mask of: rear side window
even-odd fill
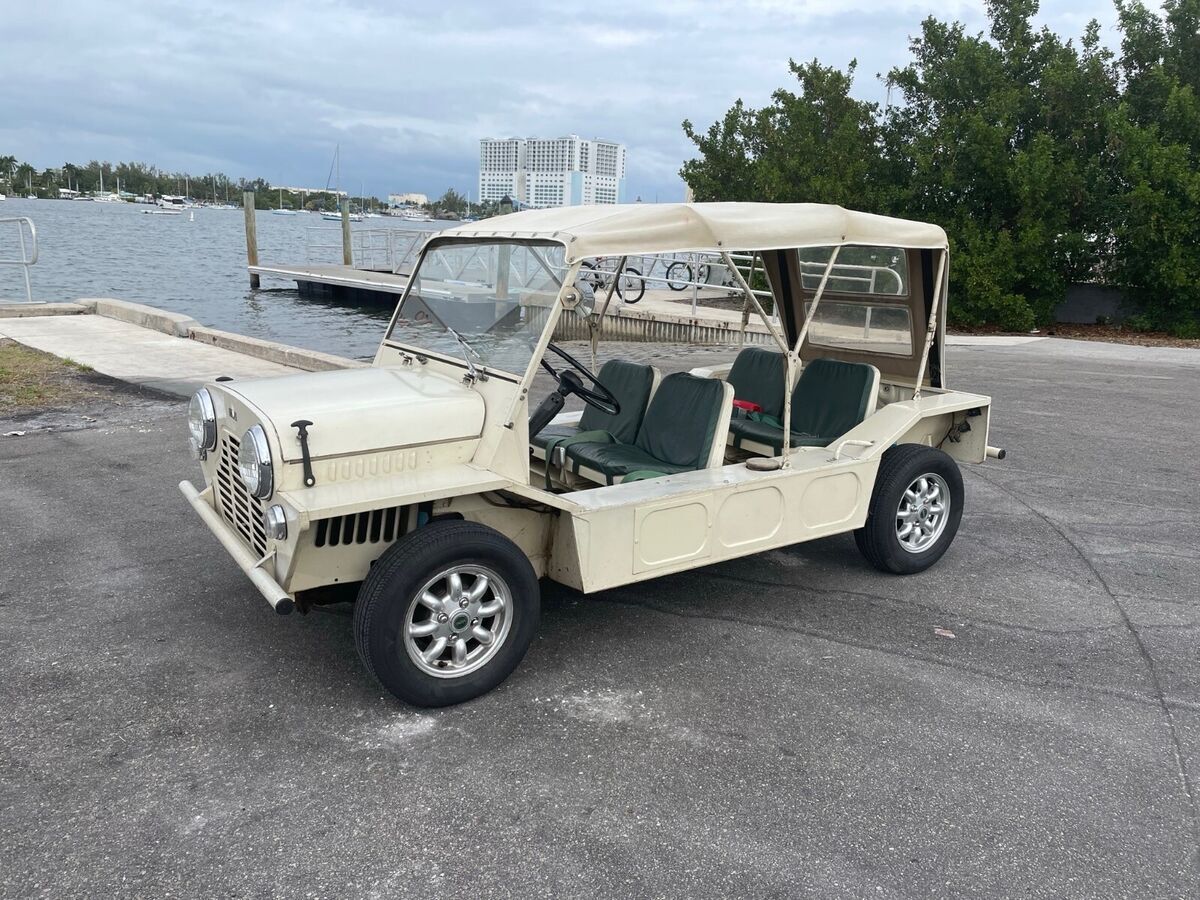
[[[907,254],[903,250],[896,248],[852,246],[843,246],[839,253],[827,286],[828,293],[867,294],[905,296],[908,292]],[[802,285],[806,291],[816,291],[832,252],[832,247],[801,248],[799,257]]]
[[[875,353],[907,357],[912,356],[912,328],[909,310],[905,307],[893,305],[874,305],[863,301],[845,302],[824,298],[818,306],[807,336],[809,342],[816,345],[867,353]],[[805,316],[811,311],[811,300],[805,304]]]

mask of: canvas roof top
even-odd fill
[[[437,238],[533,238],[557,241],[566,245],[568,262],[591,257],[699,251],[748,251],[842,245],[888,246],[909,249],[940,249],[948,247],[945,232],[937,225],[847,210],[834,204],[723,202],[707,203],[590,205],[527,210],[450,228],[433,236]]]

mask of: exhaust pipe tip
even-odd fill
[[[294,601],[289,597],[284,597],[277,602],[274,607],[275,611],[280,615],[288,615],[292,613],[295,607]]]
[[[1007,453],[1005,449],[991,446],[986,446],[986,457],[1003,461],[1006,457]]]

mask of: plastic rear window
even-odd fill
[[[874,305],[860,301],[851,302],[823,299],[818,306],[808,333],[808,341],[815,345],[861,352],[908,357],[913,355],[911,318],[907,307],[893,305]],[[811,301],[805,304],[805,316],[811,309]]]
[[[898,248],[877,247],[843,246],[839,252],[828,282],[827,291],[831,293],[893,295],[908,295],[907,254]],[[819,285],[833,248],[803,248],[799,253],[802,286],[809,291],[815,291]]]

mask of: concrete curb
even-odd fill
[[[303,349],[267,340],[259,339],[197,325],[193,325],[189,330],[187,336],[197,341],[260,359],[311,372],[366,367],[368,363],[321,352]]]
[[[190,329],[200,324],[190,317],[169,312],[145,305],[109,298],[82,298],[75,302],[95,314],[123,321],[178,337],[188,337]]]
[[[0,318],[15,318],[68,315],[80,315],[90,311],[79,303],[64,302],[62,303],[14,303],[0,304]]]

